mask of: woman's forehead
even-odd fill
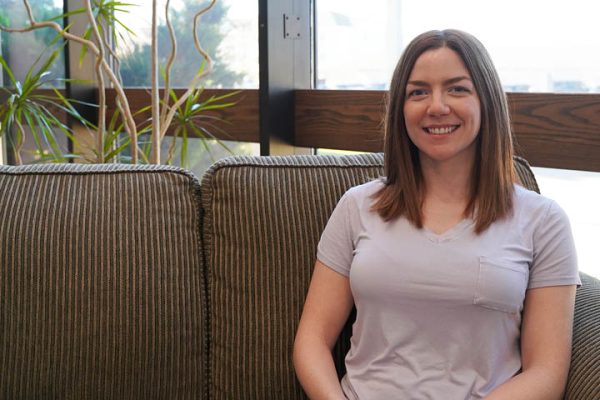
[[[440,47],[442,48],[431,49],[424,52],[417,58],[409,76],[409,81],[414,80],[423,80],[427,81],[432,79],[439,80],[445,80],[454,79],[461,76],[471,80],[471,75],[466,67],[464,62],[457,52],[447,47]]]

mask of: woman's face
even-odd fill
[[[409,77],[405,95],[404,112],[405,122],[409,137],[419,150],[422,163],[440,163],[448,161],[466,162],[469,166],[473,161],[475,154],[475,140],[480,130],[481,112],[480,101],[469,73],[458,54],[449,48],[444,47],[425,52],[418,58]]]

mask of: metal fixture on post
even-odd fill
[[[313,150],[294,147],[294,89],[313,89],[314,74],[313,37],[311,30],[314,13],[313,1],[299,0],[259,0],[259,73],[260,77],[259,94],[260,123],[260,147],[261,155],[292,154],[310,154]]]

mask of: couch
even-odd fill
[[[374,154],[344,156],[233,157],[215,163],[201,180],[182,169],[164,166],[92,165],[59,164],[0,168],[0,399],[305,399],[291,364],[292,344],[315,259],[316,243],[331,211],[346,188],[382,175],[382,155]],[[582,273],[583,286],[577,292],[572,361],[565,399],[600,400],[600,281]],[[340,376],[343,372],[343,357],[348,348],[352,317],[335,345],[334,355]],[[525,160],[514,159],[523,184],[533,190],[539,190]]]

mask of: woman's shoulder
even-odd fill
[[[546,197],[541,194],[534,191],[528,189],[518,184],[514,184],[515,200],[519,203],[526,205],[534,206],[539,205],[547,205],[554,200]]]
[[[345,195],[352,198],[356,200],[363,200],[371,198],[374,195],[385,185],[383,178],[377,178],[362,184],[354,186],[350,188],[346,191]]]
[[[515,185],[514,205],[516,213],[530,217],[531,218],[536,216],[540,219],[544,219],[549,213],[556,214],[565,214],[561,207],[560,207],[556,201],[534,191],[529,190],[519,185]]]
[[[338,202],[338,206],[352,210],[353,212],[361,210],[369,211],[374,200],[374,196],[384,185],[384,181],[380,178],[379,178],[351,187],[346,191]]]

